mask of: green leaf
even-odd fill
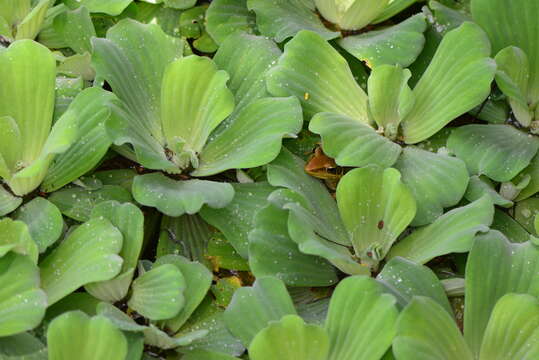
[[[247,7],[247,0],[213,0],[210,4],[206,12],[206,29],[211,36],[218,44],[222,44],[229,35],[235,32],[242,32],[251,33],[254,31],[255,19],[249,11]],[[240,42],[237,46],[242,46]]]
[[[113,139],[115,144],[119,145],[129,142],[133,144],[137,159],[142,165],[149,168],[168,169],[172,170],[174,166],[167,158],[164,152],[165,139],[162,130],[160,113],[161,103],[161,87],[165,68],[172,62],[182,56],[183,42],[165,34],[158,25],[144,25],[132,20],[124,19],[108,30],[106,39],[93,39],[92,43],[94,48],[92,59],[98,78],[102,78],[109,83],[114,93],[123,102],[115,108],[116,115],[109,120],[107,130]],[[142,42],[146,46],[139,46]]]
[[[453,314],[451,307],[442,284],[433,271],[426,266],[421,265],[400,257],[389,260],[375,279],[384,286],[386,292],[392,294],[396,300],[399,311],[412,301],[413,296],[421,296],[428,297],[435,301],[440,305],[451,315]]]
[[[384,21],[392,17],[417,2],[417,0],[390,0],[386,6],[378,16],[378,17],[372,22],[376,24]]]
[[[325,19],[338,25],[338,27],[347,30],[359,30],[367,25],[377,18],[388,4],[391,0],[364,0],[346,1],[324,0],[313,0],[318,10]]]
[[[416,200],[417,213],[411,225],[417,226],[429,224],[444,213],[442,209],[456,205],[462,198],[468,186],[469,178],[465,163],[460,159],[419,149],[415,147],[405,147],[394,167],[401,172],[403,183],[407,185]]]
[[[237,290],[234,295],[230,304],[224,314],[225,323],[234,336],[240,339],[247,348],[255,336],[272,321],[279,321],[284,315],[295,315],[296,311],[284,284],[278,279],[271,277],[258,277],[252,287],[243,287]]]
[[[405,142],[412,145],[428,138],[437,132],[454,119],[482,103],[490,93],[491,85],[496,69],[496,63],[488,57],[490,53],[490,45],[487,37],[480,27],[470,22],[466,22],[458,28],[449,32],[445,35],[428,67],[415,87],[413,93],[416,100],[414,107],[402,123]]]
[[[529,75],[529,63],[526,55],[519,47],[510,46],[500,51],[495,58],[497,65],[497,73],[495,79],[499,89],[507,96],[513,112],[517,120],[524,126],[528,127],[533,119],[533,113],[529,110],[527,99]]]
[[[154,266],[150,271],[146,272],[133,281],[132,288],[132,294],[128,302],[128,306],[136,311],[143,316],[152,320],[160,320],[169,319],[177,315],[185,303],[184,292],[186,285],[185,279],[180,270],[175,266],[171,264],[162,264],[164,265]]]
[[[431,224],[418,229],[411,234],[400,241],[393,247],[387,257],[392,258],[396,256],[400,256],[421,264],[425,263],[438,256],[456,252],[457,253],[469,251],[472,246],[475,234],[479,232],[486,232],[492,222],[494,211],[493,203],[487,195],[465,206],[456,208],[444,214]]]
[[[398,314],[395,304],[395,298],[391,295],[382,293],[382,287],[373,279],[363,276],[352,276],[341,281],[333,294],[331,300],[325,326],[330,338],[330,353],[327,360],[349,359],[368,360],[380,359],[390,346],[395,333],[395,324]]]
[[[306,30],[300,32],[285,45],[285,50],[277,65],[267,73],[267,86],[270,93],[275,96],[296,96],[301,102],[307,121],[318,112],[331,112],[347,116],[363,123],[368,123],[367,108],[367,96],[361,87],[356,82],[347,62],[337,51],[318,34]]]
[[[185,214],[179,217],[173,217],[163,216],[161,224],[161,234],[156,251],[158,257],[169,254],[180,254],[194,261],[204,262],[208,243],[212,235],[212,231],[207,223],[198,215],[189,215]]]
[[[185,280],[185,294],[187,294],[184,305],[176,316],[166,321],[166,326],[174,332],[178,331],[181,327],[189,318],[206,295],[212,282],[212,273],[201,263],[194,261],[192,262],[183,257],[175,255],[167,255],[157,259],[154,266],[159,266],[165,264],[171,264],[177,267],[181,272]]]
[[[465,194],[465,198],[470,201],[474,201],[480,198],[486,194],[490,197],[493,203],[494,204],[502,207],[509,208],[513,206],[513,202],[505,198],[498,193],[495,188],[495,184],[489,179],[485,176],[479,176],[475,175],[470,177],[470,181],[467,189]]]
[[[393,352],[398,360],[444,360],[455,359],[470,360],[474,359],[452,317],[445,311],[443,307],[430,298],[418,296],[414,298],[402,312],[397,323],[397,336],[393,343]]]
[[[84,90],[78,94],[68,108],[64,116],[72,117],[74,121],[78,123],[78,137],[76,142],[68,149],[63,153],[55,157],[54,161],[51,165],[42,185],[42,189],[47,192],[51,192],[56,190],[83,175],[95,167],[101,160],[107,151],[111,143],[105,128],[105,122],[109,117],[111,113],[110,107],[112,102],[116,97],[112,93],[105,91],[100,88],[93,87]]]
[[[539,99],[539,50],[534,40],[539,34],[539,26],[534,20],[539,14],[539,8],[534,0],[518,0],[508,3],[502,0],[473,0],[471,3],[471,11],[474,19],[487,33],[491,41],[494,53],[497,53],[508,46],[516,46],[523,50],[529,60],[529,87],[526,95],[529,103],[534,105]]]
[[[22,203],[23,199],[19,197],[13,195],[7,190],[2,186],[0,186],[0,216],[4,216],[10,213],[18,208]]]
[[[372,31],[357,35],[352,35],[338,41],[339,45],[351,54],[358,59],[367,63],[369,67],[374,68],[384,64],[406,67],[413,63],[419,55],[423,48],[425,41],[423,33],[426,29],[425,14],[417,14],[402,22],[396,25],[379,30]]]
[[[9,360],[14,358],[19,360],[22,356],[25,359],[37,360],[39,358],[33,358],[32,355],[36,353],[44,353],[44,356],[40,359],[46,360],[47,358],[46,349],[42,342],[32,335],[28,333],[22,333],[14,336],[0,338],[0,355],[4,359]],[[26,358],[23,356],[29,356]]]
[[[120,273],[117,277],[107,281],[87,284],[85,288],[89,293],[102,300],[112,302],[120,301],[126,296],[141,252],[144,235],[144,217],[142,211],[137,207],[130,203],[121,204],[115,201],[109,201],[98,204],[93,208],[91,218],[105,219],[109,220],[122,234],[123,238],[122,248],[119,254],[123,260],[122,268]]]
[[[243,258],[247,258],[249,245],[248,234],[254,227],[254,221],[256,213],[267,204],[267,199],[270,194],[275,188],[267,183],[247,183],[243,184],[232,184],[235,194],[231,202],[226,206],[220,209],[216,209],[208,207],[202,208],[200,214],[204,220],[221,231],[225,236],[227,240]]]
[[[235,119],[222,131],[210,138],[210,142],[206,145],[200,154],[200,166],[191,174],[195,176],[207,176],[216,174],[225,170],[237,168],[252,168],[266,164],[276,158],[281,149],[282,138],[286,136],[293,136],[300,131],[303,121],[301,107],[298,100],[292,96],[288,98],[265,98],[256,100],[245,107],[237,114]]]
[[[131,4],[133,0],[77,0],[80,4],[88,9],[92,13],[104,13],[108,15],[114,16],[119,15]]]
[[[531,234],[535,236],[539,235],[535,230],[534,221],[536,216],[539,212],[539,198],[535,197],[532,197],[516,203],[514,210],[513,215],[516,221],[527,231]]]
[[[187,354],[182,357],[182,360],[238,360],[238,358],[229,355],[203,350],[196,350]]]
[[[40,156],[51,128],[54,105],[54,94],[56,67],[55,60],[51,52],[43,46],[30,40],[22,40],[14,43],[6,50],[0,52],[0,77],[2,81],[0,88],[0,118],[8,116],[14,120],[6,134],[2,131],[3,138],[2,143],[11,144],[10,138],[17,133],[21,134],[15,138],[19,145],[11,148],[11,152],[6,152],[5,146],[0,146],[1,155],[11,174],[1,174],[9,177],[5,179],[10,187],[16,195],[23,195],[35,189],[45,175],[47,169],[31,178],[10,181],[10,176],[21,169],[32,165]],[[6,129],[4,124],[5,118],[2,122],[2,129]]]
[[[40,253],[44,253],[47,248],[58,240],[62,232],[64,224],[62,215],[56,206],[52,203],[44,198],[36,197],[17,210],[17,211],[14,215],[14,219],[24,222],[27,226],[32,239],[37,244]]]
[[[326,154],[334,158],[336,163],[341,166],[355,166],[360,167],[372,164],[378,165],[385,168],[394,164],[401,152],[401,146],[382,136],[369,126],[345,115],[323,112],[315,115],[310,121],[309,126],[310,131],[321,135],[323,149]]]
[[[95,30],[88,10],[84,5],[75,10],[62,12],[53,19],[53,26],[56,32],[61,36],[62,36],[67,45],[77,53],[82,54],[86,52],[92,53],[91,38],[96,36]]]
[[[539,347],[537,344],[539,341],[539,301],[534,297],[529,295],[513,294],[509,294],[502,297],[496,304],[494,308],[486,330],[484,339],[481,349],[479,359],[483,360],[492,359],[504,359],[533,358],[539,356]]]
[[[74,292],[60,300],[51,306],[47,308],[46,316],[44,321],[50,322],[55,318],[66,312],[76,310],[82,311],[88,315],[93,316],[97,314],[97,307],[100,301],[89,294],[85,292]]]
[[[196,4],[196,0],[164,0],[165,7],[169,7],[182,10],[184,9],[188,9],[192,7]]]
[[[385,136],[391,139],[396,139],[398,132],[400,123],[410,111],[414,105],[415,100],[412,91],[407,83],[411,75],[410,71],[399,66],[386,65],[382,65],[373,69],[368,80],[369,102],[369,112],[374,121],[378,126],[378,131],[383,132]]]
[[[539,267],[539,248],[530,242],[520,244],[508,242],[502,234],[496,231],[492,231],[484,235],[477,237],[468,257],[466,268],[464,330],[464,336],[472,351],[478,356],[485,336],[485,331],[495,305],[502,296],[509,293],[527,293],[535,296],[539,296],[539,279],[537,275]],[[503,329],[505,333],[509,324],[505,324]],[[515,312],[511,312],[511,316],[516,316]],[[500,343],[498,343],[498,350],[501,350]]]
[[[0,258],[0,337],[13,335],[19,333],[32,329],[38,326],[44,316],[47,305],[47,296],[39,287],[40,283],[39,278],[39,270],[29,257],[11,253]]]
[[[225,71],[219,70],[210,58],[193,55],[175,61],[168,65],[164,73],[161,94],[161,111],[163,131],[167,146],[178,158],[173,160],[183,169],[191,165],[196,169],[199,163],[192,158],[201,152],[211,133],[234,109],[234,96],[226,86],[229,76]]]
[[[530,181],[528,185],[523,189],[521,191],[515,200],[520,201],[525,199],[539,192],[539,155],[536,154],[532,159],[527,167],[518,175],[517,179],[523,178],[529,175],[530,177]]]
[[[509,241],[516,243],[522,243],[530,240],[530,235],[514,218],[502,211],[496,208],[493,221],[491,228],[493,230],[498,230],[506,236]]]
[[[82,312],[78,311],[71,311],[63,314],[52,321],[47,331],[47,337],[49,360],[66,360],[76,358],[82,360],[104,359],[115,360],[121,360],[125,359],[127,352],[127,342],[122,332],[113,325],[107,318],[100,316],[90,318]]]
[[[339,32],[334,32],[327,29],[312,8],[307,7],[304,1],[300,0],[279,0],[270,2],[262,0],[247,0],[247,5],[250,10],[256,12],[256,21],[259,31],[265,36],[272,38],[277,42],[282,42],[288,38],[294,36],[299,32],[303,30],[311,31],[316,33],[326,40],[333,39],[340,36]]]
[[[37,245],[32,238],[27,226],[24,222],[5,217],[5,218],[0,219],[0,232],[2,236],[0,239],[0,257],[12,251],[21,255],[27,255],[30,260],[35,264],[37,264],[38,256],[39,254]]]
[[[175,217],[180,216],[186,213],[191,215],[197,213],[204,204],[213,208],[223,208],[231,202],[234,196],[234,189],[229,183],[221,183],[203,180],[195,180],[177,181],[169,178],[160,173],[152,173],[135,177],[133,183],[133,195],[136,200],[143,205],[155,207],[164,214]]]
[[[469,172],[474,175],[485,175],[496,181],[503,182],[511,180],[529,164],[539,149],[539,139],[519,131],[508,125],[473,125],[460,126],[454,130],[448,140],[447,146],[455,155],[465,161]]]
[[[114,277],[120,272],[122,264],[122,258],[117,255],[122,247],[122,233],[106,219],[91,219],[71,232],[65,239],[40,262],[42,287],[47,294],[48,304],[51,305],[74,291],[83,285],[92,282],[108,280]]]
[[[17,26],[16,36],[16,40],[25,39],[34,39],[37,35],[41,28],[47,12],[49,8],[54,4],[54,0],[40,0],[37,4],[24,18]]]
[[[287,217],[287,212],[271,203],[257,212],[253,220],[253,229],[249,234],[249,265],[253,274],[258,278],[266,276],[273,276],[278,278],[288,285],[293,286],[328,286],[337,283],[337,275],[332,265],[322,258],[308,253],[304,253],[301,248],[289,235]],[[351,256],[346,254],[341,256],[347,259]],[[338,252],[338,247],[332,251]],[[323,252],[329,252],[325,248]]]
[[[90,217],[92,209],[98,204],[105,201],[114,200],[121,203],[132,201],[131,194],[124,187],[117,185],[106,185],[96,190],[88,190],[84,188],[76,186],[62,189],[53,193],[49,196],[48,200],[58,207],[58,208],[65,216],[81,222],[87,221]]]
[[[401,181],[400,173],[392,168],[385,169],[375,166],[368,166],[360,169],[354,169],[341,178],[337,188],[337,201],[340,213],[350,236],[355,252],[362,262],[374,267],[383,259],[397,238],[412,221],[416,212],[416,203],[411,192]]]
[[[324,329],[320,326],[307,324],[297,315],[287,315],[278,321],[271,323],[257,334],[251,343],[249,350],[250,358],[254,360],[269,360],[276,359],[289,360],[302,359],[325,360],[329,351],[329,339]]]

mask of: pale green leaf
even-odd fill
[[[206,12],[206,29],[211,36],[218,44],[222,44],[228,36],[235,32],[243,32],[250,33],[254,32],[255,18],[249,11],[247,7],[247,0],[213,0],[210,4]],[[243,44],[240,43],[235,45],[241,46]]]
[[[121,14],[134,0],[77,0],[81,5],[86,7],[90,12],[95,13],[103,13],[114,16]]]
[[[17,26],[16,37],[17,40],[24,39],[33,39],[36,37],[40,30],[48,10],[53,4],[56,1],[52,0],[40,0],[37,4],[24,18]]]
[[[67,45],[77,53],[82,54],[86,52],[92,53],[91,38],[96,36],[95,30],[89,11],[86,7],[82,6],[72,11],[65,11],[56,16],[53,21],[53,26],[56,32],[61,36],[62,36]]]
[[[1,219],[0,220],[0,234],[2,234],[0,238],[0,258],[11,251],[21,255],[25,255],[35,264],[37,264],[39,253],[38,247],[32,238],[28,227],[24,222],[6,217]]]
[[[0,216],[6,215],[17,209],[22,203],[22,198],[13,195],[7,190],[2,186],[0,186]]]
[[[357,30],[364,27],[377,18],[388,4],[390,0],[313,0],[318,10],[324,18],[331,22],[335,23],[339,27],[346,30]]]

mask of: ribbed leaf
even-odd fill
[[[374,267],[383,259],[397,238],[411,222],[416,212],[416,203],[411,192],[401,181],[401,174],[393,168],[385,169],[375,166],[368,166],[363,168],[351,170],[340,181],[337,188],[337,201],[340,213],[350,236],[356,255],[367,265]]]
[[[24,18],[17,27],[16,36],[16,40],[23,39],[33,39],[36,37],[40,30],[48,10],[53,4],[55,0],[40,0],[36,5]]]
[[[390,0],[387,5],[383,10],[373,22],[374,24],[379,23],[384,21],[392,17],[408,7],[414,4],[418,0]]]
[[[477,175],[485,175],[496,181],[502,182],[511,180],[528,165],[539,149],[539,140],[515,129],[516,128],[506,125],[465,125],[454,130],[448,140],[447,146],[458,157],[464,160],[470,173]]]
[[[100,316],[90,318],[85,314],[79,311],[71,311],[63,314],[52,321],[47,331],[47,337],[49,360],[67,360],[75,358],[82,360],[104,359],[113,360],[124,360],[128,351],[127,342],[122,332],[113,325],[107,318]]]
[[[267,86],[270,93],[275,96],[295,96],[301,101],[307,121],[318,112],[331,112],[351,117],[359,122],[368,123],[367,109],[367,95],[356,82],[347,62],[339,53],[318,34],[308,31],[300,31],[294,38],[285,45],[285,50],[277,65],[267,73]]]
[[[257,212],[267,204],[267,199],[270,194],[275,188],[267,183],[247,183],[243,184],[231,184],[234,188],[235,194],[233,199],[226,207],[219,209],[214,209],[209,207],[205,207],[201,210],[200,214],[206,222],[220,230],[225,236],[227,240],[243,258],[247,258],[249,244],[248,235],[254,226],[254,219]]]
[[[120,272],[122,264],[122,258],[117,255],[122,247],[122,233],[106,219],[91,219],[71,232],[61,243],[40,262],[42,287],[47,294],[48,304],[51,305],[87,283],[112,279]]]
[[[469,177],[465,163],[460,159],[419,149],[415,147],[406,147],[394,167],[399,170],[402,176],[402,180],[410,189],[417,203],[417,213],[411,225],[418,226],[425,225],[430,223],[443,214],[443,209],[457,204],[462,198],[467,188]]]
[[[512,217],[506,213],[496,208],[493,221],[491,228],[493,230],[498,230],[506,236],[508,240],[514,243],[522,243],[530,240],[530,233],[525,229]]]
[[[485,176],[479,176],[475,175],[470,177],[469,184],[465,194],[465,198],[470,201],[474,201],[480,198],[486,194],[490,197],[493,203],[494,204],[502,207],[509,208],[513,206],[513,202],[505,198],[498,193],[495,188],[495,184],[491,180]]]
[[[197,180],[175,181],[158,172],[135,177],[133,183],[133,197],[142,205],[155,207],[163,213],[169,216],[177,217],[186,213],[191,215],[198,212],[201,208],[205,204],[213,208],[221,208],[227,205],[232,201],[234,194],[234,188],[228,183],[221,183],[203,180]]]
[[[397,336],[394,340],[392,350],[398,360],[470,360],[474,359],[453,319],[440,305],[430,298],[424,297],[415,297],[407,306],[401,314],[397,323]]]
[[[64,224],[63,218],[59,210],[55,205],[44,198],[36,197],[17,210],[18,211],[14,214],[14,218],[23,222],[28,226],[28,229],[32,239],[37,245],[41,254],[51,245],[58,240],[62,232]]]
[[[517,178],[523,177],[530,176],[530,181],[528,185],[523,189],[521,191],[515,200],[520,201],[525,199],[539,192],[539,155],[536,154],[532,159],[527,167],[521,172]]]
[[[39,270],[29,257],[11,253],[0,258],[0,337],[12,335],[33,329],[38,326],[44,316],[47,305],[47,299],[46,295],[39,287],[40,283],[39,278]]]
[[[427,267],[400,257],[397,257],[390,260],[376,278],[384,287],[385,292],[392,294],[395,298],[399,309],[403,308],[412,301],[413,296],[423,296],[431,298],[444,308],[449,314],[453,313],[442,284],[434,272]]]
[[[398,157],[401,151],[401,147],[397,144],[382,136],[367,124],[361,123],[345,115],[323,112],[315,115],[309,123],[309,130],[322,136],[322,144],[325,154],[334,158],[336,163],[341,166],[355,166],[360,167],[372,164],[378,165],[385,168],[394,164]]]
[[[211,3],[206,12],[206,29],[217,44],[222,44],[229,35],[235,32],[241,32],[252,33],[253,31],[255,19],[249,11],[247,7],[247,0],[214,0]],[[241,46],[241,44],[236,45]]]
[[[477,237],[468,258],[466,269],[464,326],[464,334],[467,342],[474,353],[479,354],[489,319],[496,303],[504,295],[510,293],[527,293],[535,296],[539,296],[539,248],[530,242],[519,244],[508,242],[502,234],[496,231],[492,231],[485,235]],[[497,350],[501,351],[501,343],[497,341]],[[516,316],[514,311],[507,315]],[[503,326],[505,332],[508,325]]]
[[[156,251],[158,257],[169,254],[180,254],[194,261],[205,262],[207,251],[207,246],[213,232],[209,225],[197,214],[193,215],[185,214],[179,217],[173,217],[163,216],[161,223],[161,234]]]
[[[354,0],[350,1],[320,0],[313,0],[317,8],[325,19],[338,25],[340,28],[348,30],[357,30],[363,28],[379,16],[388,4],[390,0]]]
[[[25,255],[35,264],[37,264],[39,252],[36,244],[31,236],[27,225],[23,222],[6,217],[1,219],[0,220],[0,234],[2,235],[0,238],[0,258],[11,251],[21,255]]]
[[[80,54],[87,52],[91,53],[92,49],[91,38],[96,36],[95,30],[88,9],[82,6],[72,11],[65,11],[56,16],[53,21],[53,26],[56,32],[61,36],[68,46],[76,52]]]
[[[382,294],[382,286],[372,279],[362,276],[353,276],[345,279],[340,282],[332,296],[325,326],[330,338],[330,353],[327,360],[353,359],[362,360],[371,360],[380,359],[389,347],[395,334],[395,324],[398,314],[395,304],[395,298],[388,294]]]
[[[496,68],[495,62],[489,58],[490,52],[490,45],[486,34],[474,23],[466,22],[458,28],[447,33],[443,38],[430,64],[413,90],[416,101],[415,106],[402,123],[405,141],[409,144],[413,144],[428,138],[443,128],[446,124],[482,103],[490,92],[492,82]]]
[[[271,360],[275,359],[288,360],[306,359],[313,360],[325,360],[329,351],[329,340],[328,336],[323,328],[317,325],[305,324],[302,318],[296,315],[287,315],[276,322],[272,322],[264,329],[257,334],[251,343],[249,350],[250,358],[254,360]]]
[[[40,340],[28,333],[23,333],[13,336],[0,338],[0,356],[3,356],[3,360],[43,360],[47,360],[46,348]],[[39,353],[41,353],[42,357],[37,357]]]
[[[453,209],[441,216],[431,224],[418,229],[408,236],[397,243],[391,250],[388,255],[389,258],[400,256],[422,264],[427,262],[435,257],[455,252],[466,252],[470,250],[476,233],[487,231],[493,219],[494,209],[492,202],[488,196],[483,196],[482,198],[465,206]]]
[[[22,202],[22,198],[14,196],[8,191],[4,187],[0,186],[0,216],[6,215],[17,209]]]
[[[366,62],[370,68],[374,68],[382,64],[399,65],[402,67],[407,67],[414,62],[422,50],[425,42],[425,38],[423,33],[426,29],[425,14],[417,14],[404,21],[399,24],[379,30],[367,32],[359,35],[352,35],[338,41],[338,44],[351,54],[360,60]]]
[[[128,302],[128,306],[136,311],[143,316],[152,320],[160,320],[169,319],[177,315],[185,303],[184,293],[186,286],[185,278],[177,267],[171,264],[162,264],[164,265],[154,266],[150,271],[146,272],[133,281],[132,288],[132,294]]]
[[[133,0],[77,0],[81,5],[86,7],[90,12],[95,13],[103,13],[114,16],[121,14]]]
[[[224,314],[225,323],[234,336],[239,338],[247,348],[255,336],[272,321],[279,321],[284,315],[295,315],[296,311],[284,284],[278,279],[271,277],[258,277],[252,287],[242,287],[235,292],[231,302]]]

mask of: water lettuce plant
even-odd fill
[[[534,0],[288,0],[0,0],[0,359],[166,360],[399,360],[426,359],[526,360],[539,358],[539,215],[538,64],[539,7]]]

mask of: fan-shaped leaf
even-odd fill
[[[22,198],[13,195],[3,187],[0,187],[0,216],[6,215],[18,208],[22,203]]]
[[[68,46],[72,48],[76,52],[80,54],[87,52],[91,53],[92,51],[91,38],[96,36],[95,30],[89,11],[85,6],[82,6],[72,11],[65,11],[54,17],[53,24],[54,30],[61,36]]]
[[[247,0],[214,0],[211,3],[206,12],[206,29],[217,44],[222,44],[229,35],[235,32],[245,32],[249,33],[253,32],[255,20],[254,18],[247,8]]]
[[[24,222],[10,219],[12,218],[6,218],[8,217],[0,219],[0,257],[11,251],[23,255],[27,255],[30,260],[35,264],[37,264],[39,252],[38,247],[32,238],[28,228]]]
[[[338,25],[340,28],[348,30],[357,30],[363,28],[379,16],[391,0],[360,0],[346,1],[324,0],[313,0],[317,8],[325,19]]]

